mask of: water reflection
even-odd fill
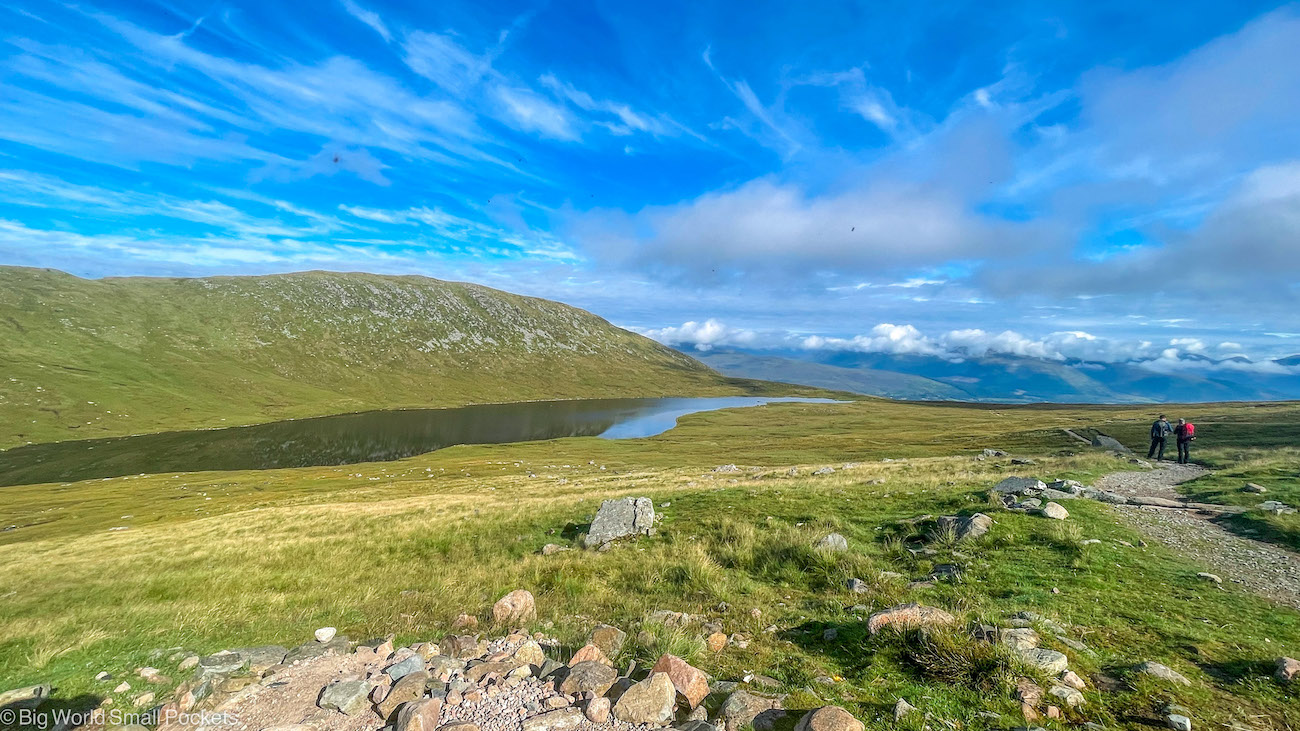
[[[672,428],[680,416],[690,413],[787,401],[835,403],[826,399],[726,397],[714,398],[612,399],[495,404],[446,409],[377,411],[214,430],[201,430],[23,446],[0,452],[0,485],[71,481],[144,473],[298,467],[394,460],[458,444],[508,443],[576,436],[598,436],[616,439],[652,436]]]

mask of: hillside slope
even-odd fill
[[[745,385],[723,377],[693,359],[573,307],[478,286],[424,278],[316,272],[272,276],[189,279],[133,278],[86,280],[55,271],[0,266],[0,448],[26,443],[108,436],[180,428],[211,427],[372,409],[562,398],[740,393]]]

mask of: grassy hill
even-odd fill
[[[733,394],[763,386],[726,379],[693,359],[574,307],[479,286],[424,278],[318,272],[256,277],[82,279],[56,271],[0,266],[0,448],[26,443],[108,436],[180,428],[213,427],[372,409],[582,397]]]

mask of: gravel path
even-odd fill
[[[1197,561],[1228,582],[1239,584],[1260,595],[1300,610],[1300,555],[1267,543],[1246,538],[1226,530],[1216,522],[1217,516],[1199,511],[1116,504],[1113,509],[1132,526],[1176,551]],[[1095,487],[1131,497],[1136,496],[1183,500],[1177,489],[1177,485],[1210,473],[1198,465],[1161,464],[1153,471],[1111,473],[1101,478]]]

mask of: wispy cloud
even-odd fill
[[[392,35],[378,13],[364,8],[353,0],[340,0],[347,12],[358,20],[372,29],[382,37],[385,42],[391,42]]]

